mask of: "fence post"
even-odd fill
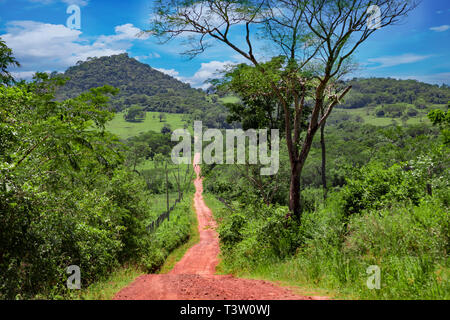
[[[166,182],[166,192],[167,212],[169,212],[169,188],[168,175],[167,162],[166,160],[165,166]]]

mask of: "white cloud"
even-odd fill
[[[228,66],[234,65],[235,63],[228,61],[221,62],[219,61],[214,61],[207,63],[202,63],[200,69],[191,77],[184,80],[189,83],[194,87],[199,88],[206,89],[211,85],[207,83],[205,85],[205,81],[212,78],[219,77],[221,72]]]
[[[441,73],[432,74],[424,75],[412,75],[398,76],[394,76],[391,78],[403,79],[403,80],[407,79],[411,79],[416,80],[422,82],[441,85],[441,84],[445,84],[450,85],[450,72],[445,72]]]
[[[388,56],[376,58],[367,59],[368,63],[369,64],[365,64],[373,69],[391,67],[404,64],[408,64],[417,62],[425,60],[433,56],[431,55],[426,55],[406,54],[396,56]]]
[[[19,80],[26,79],[30,79],[34,76],[35,72],[33,71],[24,71],[22,72],[11,72],[11,75],[15,78],[13,79]],[[49,73],[52,71],[43,71]]]
[[[138,39],[137,35],[141,30],[130,24],[120,25],[115,28],[115,34],[111,35],[103,35],[99,37],[93,42],[88,41],[81,38],[82,32],[77,30],[72,30],[63,25],[57,25],[31,21],[15,21],[7,23],[7,34],[0,35],[9,47],[13,49],[14,55],[21,64],[22,68],[11,71],[26,74],[32,72],[46,70],[64,70],[70,66],[76,65],[76,61],[85,60],[89,57],[98,57],[119,54],[123,53],[132,46],[133,41],[140,39],[147,39],[144,37]]]
[[[221,61],[212,61],[207,63],[202,63],[200,69],[191,77],[186,77],[180,76],[180,73],[176,69],[172,69],[154,68],[157,70],[168,75],[173,77],[182,82],[189,83],[192,87],[197,88],[207,89],[211,84],[204,82],[208,80],[220,76],[220,72],[226,69],[227,66],[235,65],[236,63],[229,61],[219,62]]]
[[[80,6],[85,6],[88,4],[88,0],[27,0],[30,2],[36,3],[40,3],[46,5],[51,4],[57,2],[62,2],[67,4],[68,5],[72,5],[72,4]]]
[[[430,28],[430,30],[438,32],[443,32],[448,30],[449,28],[450,30],[450,25],[441,25],[443,26],[435,27]]]
[[[154,68],[156,70],[163,73],[168,75],[178,80],[183,81],[183,79],[180,75],[179,72],[174,69]]]
[[[86,6],[88,4],[88,0],[61,0],[62,2],[67,4],[70,5],[74,4],[77,5],[82,6]]]
[[[141,56],[135,56],[134,58],[139,61],[150,59],[157,59],[161,58],[161,56],[160,54],[156,52],[152,52],[147,55]]]
[[[149,34],[142,34],[141,36],[142,30],[138,29],[132,24],[123,24],[125,25],[116,26],[115,29],[116,34],[107,36],[105,35],[99,36],[96,42],[98,43],[109,44],[125,40],[139,40],[137,39],[145,40],[149,38]]]

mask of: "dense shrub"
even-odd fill
[[[344,188],[342,195],[343,204],[342,209],[346,215],[350,215],[361,212],[368,209],[376,209],[390,204],[396,201],[410,201],[414,204],[418,204],[419,199],[425,194],[425,186],[420,179],[416,178],[412,171],[407,171],[398,164],[386,169],[384,164],[377,162],[372,162],[360,169],[356,169]]]
[[[143,249],[143,253],[141,257],[141,263],[148,272],[153,272],[161,267],[168,255],[175,249],[182,244],[187,241],[190,235],[190,227],[196,218],[193,212],[190,194],[186,196],[186,200],[177,205],[175,209],[171,212],[170,219],[165,221],[157,230],[157,231],[145,240],[146,245]]]
[[[294,253],[299,244],[299,239],[297,231],[298,225],[290,216],[287,208],[278,206],[268,206],[261,204],[262,205],[243,207],[238,211],[228,215],[226,209],[217,215],[223,216],[219,230],[219,235],[222,245],[223,254],[227,259],[228,266],[233,266],[243,270],[249,269],[252,265],[269,261],[277,261],[286,257]]]
[[[343,224],[332,211],[325,210],[306,214],[302,233],[309,235],[296,256],[283,267],[289,270],[301,266],[295,273],[298,280],[310,282],[364,298],[400,299],[448,299],[450,267],[448,256],[449,244],[449,212],[436,201],[421,202],[419,206],[398,204],[389,209],[371,210],[364,215],[351,216],[348,225],[348,232],[343,236]],[[366,285],[367,276],[366,271],[370,265],[377,265],[381,270],[381,290],[369,290]]]

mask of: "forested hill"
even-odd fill
[[[373,107],[379,105],[386,105],[400,103],[404,103],[412,105],[419,109],[426,109],[427,106],[446,104],[450,99],[450,87],[446,85],[441,86],[428,84],[413,80],[398,80],[390,78],[356,78],[346,82],[352,86],[352,90],[346,98],[345,101],[341,107],[348,109],[354,109],[368,107]]]
[[[210,101],[202,90],[192,88],[188,85],[154,69],[130,57],[126,54],[97,58],[89,58],[84,62],[78,62],[76,66],[69,68],[62,76],[70,79],[58,93],[58,99],[74,97],[89,89],[105,85],[110,85],[120,89],[120,93],[112,99],[111,104],[116,111],[121,111],[135,105],[143,107],[148,111],[179,113],[192,113],[196,110],[203,112],[222,107]]]

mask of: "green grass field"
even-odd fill
[[[225,104],[226,103],[237,103],[241,100],[238,97],[234,96],[227,96],[219,99],[220,102]]]
[[[172,130],[183,129],[186,123],[182,119],[184,114],[177,114],[165,113],[166,117],[165,122],[160,122],[159,116],[160,112],[147,112],[147,116],[143,122],[128,122],[124,120],[123,113],[117,113],[114,119],[107,124],[106,129],[111,132],[123,139],[127,139],[149,131],[160,132],[164,125],[169,125]],[[189,132],[193,129],[188,128]]]
[[[177,114],[165,113],[166,117],[165,122],[160,122],[159,116],[160,112],[147,112],[147,116],[143,122],[136,122],[134,123],[125,121],[123,117],[123,113],[117,113],[114,119],[107,124],[106,129],[123,139],[127,139],[149,131],[160,132],[164,125],[169,125],[172,130],[181,129],[185,127],[186,123],[183,119],[183,114]],[[400,118],[378,117],[374,115],[374,110],[369,108],[355,109],[341,109],[337,108],[332,112],[337,113],[347,113],[353,116],[360,116],[364,121],[364,123],[377,126],[387,126],[391,125],[395,122],[399,125],[404,124]],[[425,124],[431,124],[427,116],[427,112],[421,112],[418,116],[409,118],[406,124],[410,125]],[[239,98],[232,96],[227,96],[218,100],[222,103],[235,103],[239,101]],[[436,108],[445,109],[445,105],[434,105],[429,108],[432,109]],[[188,130],[193,134],[192,124],[188,124]]]
[[[349,114],[353,116],[359,116],[363,119],[365,124],[368,124],[376,126],[387,126],[391,125],[395,122],[399,125],[403,125],[403,122],[401,118],[379,117],[375,116],[373,110],[367,108],[357,109],[338,109],[338,108],[333,111],[333,113],[345,113]],[[426,114],[420,114],[415,117],[410,117],[406,123],[408,125],[427,124],[431,124]]]

